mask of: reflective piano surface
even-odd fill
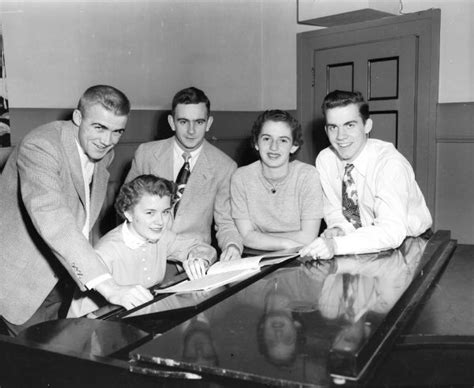
[[[374,356],[387,341],[388,327],[394,330],[400,315],[389,314],[409,286],[418,287],[430,258],[423,254],[428,241],[422,238],[408,238],[399,249],[373,254],[342,256],[330,261],[295,261],[255,282],[232,296],[131,352],[134,362],[131,368],[145,372],[156,364],[167,365],[173,361],[183,370],[269,384],[289,386],[328,386],[332,377],[337,381],[358,380]]]
[[[129,312],[120,310],[107,313],[100,319],[62,320],[44,323],[28,329],[16,339],[0,337],[0,353],[12,352],[13,362],[0,355],[2,364],[15,370],[15,362],[19,362],[23,371],[41,376],[43,382],[68,381],[68,386],[111,384],[122,386],[137,384],[143,386],[196,384],[191,380],[159,377],[169,372],[192,373],[204,382],[219,386],[265,385],[284,386],[332,386],[338,384],[380,386],[401,386],[406,385],[396,372],[407,353],[421,343],[420,336],[432,344],[432,334],[439,334],[439,326],[450,327],[448,322],[433,317],[450,302],[448,292],[438,296],[440,284],[452,281],[441,276],[455,247],[448,232],[438,232],[428,241],[422,238],[408,238],[399,249],[374,254],[342,256],[327,262],[293,260],[277,267],[264,269],[261,273],[247,280],[211,291],[182,295],[158,296],[154,302]],[[448,336],[451,344],[460,342],[459,331],[469,340],[473,330],[458,324]],[[0,386],[7,387],[12,380],[8,373],[0,371]],[[64,371],[71,369],[74,377],[70,379],[55,366],[58,361]],[[75,375],[78,370],[89,371],[79,376]],[[31,361],[38,356],[38,366]]]

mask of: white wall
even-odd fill
[[[180,88],[193,84],[204,89],[210,96],[215,108],[219,110],[259,110],[271,107],[296,110],[296,33],[315,28],[296,25],[296,0],[163,0],[58,2],[1,0],[1,19],[4,33],[10,102],[12,107],[72,107],[85,87],[99,82],[117,85],[130,96],[136,108],[153,109],[168,108],[171,96]],[[474,1],[468,0],[313,0],[300,0],[300,20],[310,19],[326,13],[328,8],[333,12],[352,10],[352,2],[386,11],[410,13],[434,7],[442,10],[439,102],[474,102],[474,31],[471,25],[474,18]]]
[[[167,109],[174,93],[181,88],[193,85],[206,90],[216,110],[259,110],[271,107],[296,109],[296,32],[309,29],[296,25],[296,4],[291,0],[266,1],[262,0],[179,1],[173,0],[141,1],[82,2],[2,1],[2,14],[10,104],[14,107],[30,107],[57,108],[74,106],[78,97],[87,86],[98,83],[112,84],[125,91],[137,109]]]

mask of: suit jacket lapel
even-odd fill
[[[192,206],[195,199],[208,195],[209,182],[213,177],[213,167],[208,156],[208,143],[205,141],[197,162],[192,171],[186,186],[185,192],[181,200],[178,210],[178,214],[182,212],[184,215],[188,206]]]
[[[205,141],[203,144],[203,148],[191,174],[190,179],[188,183],[192,190],[200,191],[206,188],[208,184],[208,180],[213,178],[213,166],[209,160],[208,149],[208,143]]]
[[[84,207],[85,205],[85,190],[84,186],[82,170],[76,139],[78,139],[78,127],[73,124],[72,122],[68,122],[65,126],[61,133],[61,140],[64,147],[66,158],[72,178],[73,184]]]
[[[78,128],[70,121],[61,134],[63,145],[67,156],[66,160],[69,165],[74,186],[84,209],[84,215],[86,212],[86,205],[84,181],[76,139],[78,139]],[[109,176],[107,168],[113,158],[113,151],[106,155],[102,160],[97,162],[94,168],[94,171],[90,196],[90,227],[94,224],[97,219],[106,195]]]
[[[94,170],[90,199],[90,220],[91,226],[94,224],[98,217],[104,201],[107,191],[107,187],[109,179],[109,173],[107,168],[113,158],[113,151],[111,151],[101,160],[96,163]]]
[[[174,176],[173,166],[174,154],[173,156],[174,148],[174,137],[165,140],[162,147],[160,147],[154,152],[153,156],[152,163],[156,163],[157,166],[160,166],[159,170],[164,171],[164,176],[161,177],[169,180],[173,180]],[[153,166],[149,166],[151,171],[155,170]]]

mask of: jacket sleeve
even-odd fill
[[[35,139],[35,141],[26,141],[20,146],[18,160],[19,181],[22,199],[26,210],[37,232],[61,263],[71,275],[81,289],[85,289],[84,283],[108,273],[105,267],[101,262],[89,242],[83,234],[81,226],[85,219],[85,212],[84,207],[74,187],[65,187],[73,181],[66,175],[71,173],[65,164],[58,146],[45,139]]]
[[[197,239],[185,237],[186,236],[177,235],[173,233],[173,237],[171,238],[169,242],[167,260],[180,262],[182,263],[188,259],[188,257],[191,253],[196,256],[206,259],[211,266],[215,262],[217,257],[215,249],[211,246]]]

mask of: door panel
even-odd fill
[[[326,94],[336,89],[360,91],[369,103],[371,116],[374,122],[373,130],[369,136],[391,142],[406,156],[410,163],[414,164],[414,143],[415,115],[414,111],[416,83],[416,53],[417,45],[415,36],[409,36],[404,38],[325,49],[314,50],[313,58],[315,79],[314,95],[315,107],[313,116],[319,118],[318,122],[323,122],[320,106]],[[323,127],[315,128],[318,133],[315,138],[316,142],[309,144],[314,147],[310,152],[314,155],[327,146],[328,142]],[[404,131],[399,131],[399,126],[403,126]]]

